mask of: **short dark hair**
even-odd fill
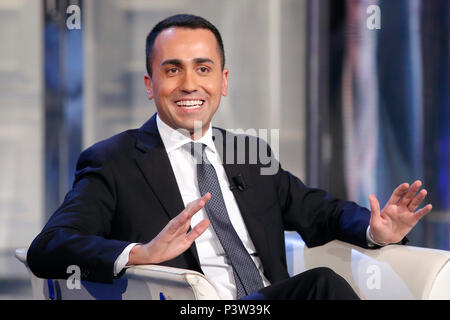
[[[222,62],[222,70],[224,69],[225,63],[225,58],[224,47],[222,39],[220,34],[217,28],[211,23],[205,19],[199,16],[188,14],[178,14],[169,17],[157,23],[148,35],[146,39],[146,68],[148,73],[150,77],[152,76],[151,63],[152,56],[154,43],[159,33],[166,29],[173,27],[187,28],[192,29],[207,29],[211,31],[214,35],[217,41],[218,46]]]

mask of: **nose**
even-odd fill
[[[191,93],[197,91],[197,84],[196,77],[194,73],[190,71],[186,71],[182,79],[182,82],[180,88],[184,93]]]

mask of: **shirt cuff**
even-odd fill
[[[114,264],[114,277],[115,277],[121,272],[128,262],[129,260],[129,254],[133,247],[140,243],[131,243],[126,247],[118,257],[116,260]]]
[[[371,236],[370,231],[370,225],[369,225],[366,230],[366,237],[368,244],[368,246],[372,248],[376,246],[385,246],[388,244],[382,244],[375,241],[373,239]]]

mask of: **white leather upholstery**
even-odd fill
[[[352,287],[362,299],[450,299],[450,251],[423,248],[410,246],[392,245],[373,250],[368,250],[336,240],[319,247],[308,248],[296,233],[286,233],[287,260],[290,274],[293,275],[317,267],[329,267],[348,281]]]
[[[380,249],[368,250],[336,240],[320,247],[308,248],[296,233],[286,233],[286,251],[289,274],[293,275],[315,267],[329,267],[346,279],[362,299],[450,299],[450,252],[446,251],[408,246],[391,245]],[[55,299],[204,299],[219,299],[216,290],[202,274],[189,270],[152,265],[143,265],[128,268],[124,276],[114,280],[113,284],[106,284],[82,281],[80,289],[69,289],[66,284],[66,280],[52,280]],[[49,286],[47,280],[36,278],[28,268],[32,284],[33,295],[34,299],[49,299]],[[26,265],[26,249],[18,249],[15,256]]]
[[[98,299],[104,299],[157,300],[161,299],[174,300],[179,300],[183,299],[190,300],[213,300],[220,299],[215,289],[205,277],[200,273],[191,270],[154,265],[140,265],[128,268],[124,276],[120,278],[114,279],[112,284],[109,284],[81,281],[81,289],[69,289],[66,280],[52,280],[53,292],[56,299],[72,300],[79,299],[87,300]],[[50,299],[49,286],[47,280],[36,277],[30,270],[26,263],[26,255],[27,249],[16,249],[16,256],[27,268],[31,279],[33,299]]]

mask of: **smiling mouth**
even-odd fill
[[[204,103],[204,101],[202,100],[180,100],[175,103],[182,109],[187,110],[192,110],[201,108]]]

